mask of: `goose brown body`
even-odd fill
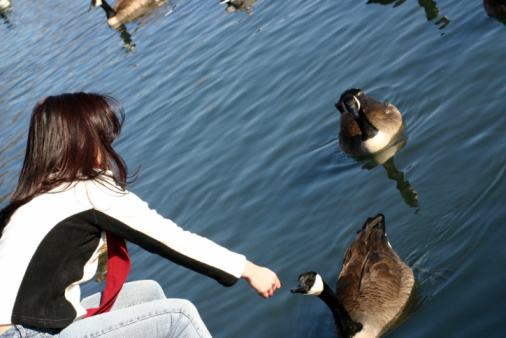
[[[411,294],[414,284],[414,276],[412,271],[400,258],[392,248],[385,233],[384,215],[379,214],[375,217],[368,219],[352,244],[348,247],[344,256],[342,268],[338,278],[335,294],[319,275],[313,272],[308,272],[299,276],[299,286],[291,291],[311,295],[316,295],[324,301],[333,312],[336,329],[340,336],[357,338],[364,337],[377,337],[384,333],[401,313]],[[319,277],[321,282],[317,283]]]
[[[342,269],[339,275],[336,288],[338,296],[354,321],[361,323],[364,327],[364,331],[368,331],[375,336],[380,335],[400,313],[409,299],[414,283],[414,275],[410,268],[406,265],[392,248],[389,243],[384,227],[379,227],[372,221],[365,224],[365,229],[359,231],[356,239],[348,248],[344,256]],[[384,222],[384,216],[378,215],[375,219],[382,218],[376,222]]]
[[[108,4],[106,0],[92,0],[90,10],[97,6],[101,6],[105,10],[107,17],[107,22],[112,28],[116,28],[122,24],[128,23],[138,17],[149,9],[157,7],[166,1],[148,0],[117,0],[112,7]]]
[[[339,139],[340,145],[344,152],[351,155],[363,156],[367,156],[380,150],[386,147],[398,133],[402,130],[403,122],[400,111],[393,105],[389,103],[384,103],[365,95],[363,90],[357,89],[351,89],[344,92],[335,107],[341,112],[340,130]],[[363,136],[363,132],[352,113],[346,110],[343,104],[343,98],[347,95],[353,95],[359,102],[361,113],[363,112],[368,121],[378,130],[379,134],[370,140],[364,141]]]

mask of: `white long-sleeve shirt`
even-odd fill
[[[127,191],[123,192],[110,188],[114,185],[110,179],[109,186],[92,181],[78,182],[68,190],[57,189],[37,197],[21,207],[13,214],[0,239],[0,269],[2,273],[0,291],[0,324],[18,324],[44,328],[63,328],[86,315],[86,311],[80,304],[80,284],[92,279],[97,269],[99,251],[104,242],[106,231],[140,246],[150,252],[158,254],[176,263],[213,278],[226,287],[233,285],[242,275],[246,262],[246,257],[230,251],[207,239],[184,230],[168,219],[161,216],[133,193]]]

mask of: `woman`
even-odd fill
[[[17,337],[42,334],[46,336],[79,337],[102,334],[109,336],[210,336],[195,307],[189,301],[166,299],[160,287],[154,282],[142,282],[128,283],[122,288],[130,267],[125,240],[135,243],[147,250],[214,279],[225,286],[231,286],[243,277],[263,298],[268,298],[281,286],[275,272],[247,261],[244,256],[231,252],[207,239],[183,230],[171,221],[160,216],[126,188],[128,182],[126,165],[112,147],[112,142],[120,134],[125,112],[113,98],[96,94],[76,93],[47,97],[37,103],[32,114],[25,157],[18,185],[11,200],[0,213],[0,270],[3,276],[0,291],[0,337]],[[91,279],[96,271],[99,252],[105,241],[108,247],[108,275],[104,293],[80,301],[80,284]]]

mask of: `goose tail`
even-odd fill
[[[375,216],[376,217],[371,217],[367,219],[362,228],[362,231],[365,231],[366,235],[370,234],[372,230],[378,230],[380,231],[382,235],[384,235],[386,230],[385,227],[385,216],[380,213]]]

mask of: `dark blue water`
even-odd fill
[[[3,207],[15,186],[23,157],[30,112],[36,101],[47,95],[79,90],[112,93],[123,103],[128,117],[116,147],[133,171],[141,164],[140,177],[131,189],[164,215],[189,230],[197,232],[276,271],[284,285],[272,299],[262,300],[243,280],[231,288],[223,288],[215,282],[130,245],[133,264],[130,280],[156,279],[168,296],[186,298],[195,303],[212,334],[217,337],[332,337],[333,324],[330,312],[320,300],[288,293],[301,271],[318,270],[332,286],[338,275],[344,251],[366,218],[381,212],[386,216],[388,236],[394,248],[410,267],[417,268],[417,287],[399,328],[387,334],[391,337],[503,337],[506,332],[506,245],[505,211],[506,89],[506,25],[486,15],[480,1],[364,1],[286,1],[258,0],[249,9],[228,13],[218,1],[167,1],[116,31],[109,27],[100,8],[88,12],[89,1],[13,1],[0,15],[0,202]],[[344,90],[354,87],[365,89],[366,94],[398,106],[406,122],[401,149],[388,161],[351,158],[342,152],[338,144],[339,112],[333,107]],[[100,290],[104,284],[92,282],[83,289],[86,294]],[[422,272],[426,270],[438,270],[444,279]]]

